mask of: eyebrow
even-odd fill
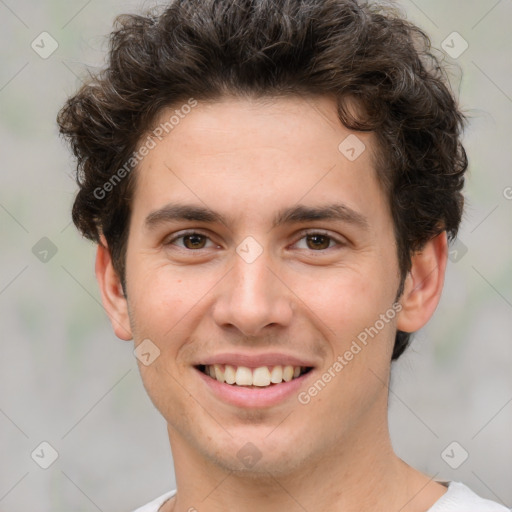
[[[360,228],[367,230],[369,227],[369,223],[365,216],[343,204],[339,203],[317,207],[310,207],[299,205],[281,210],[276,216],[273,223],[274,228],[279,226],[285,224],[323,220],[341,221],[346,223],[355,225]]]
[[[272,229],[287,224],[324,220],[339,221],[354,225],[366,231],[369,227],[368,220],[360,213],[341,203],[337,203],[318,207],[310,207],[301,205],[285,208],[278,212],[273,220]],[[228,219],[220,213],[204,206],[170,203],[150,213],[146,218],[144,224],[148,231],[166,223],[186,220],[213,224],[218,223],[229,225]]]
[[[206,207],[191,205],[169,203],[161,208],[150,213],[146,218],[144,224],[146,228],[150,230],[158,226],[169,222],[186,220],[209,223],[219,223],[226,224],[225,218],[220,214]]]

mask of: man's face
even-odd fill
[[[355,146],[352,138],[340,145],[351,133],[337,119],[335,102],[329,98],[292,98],[258,101],[227,99],[210,104],[200,103],[147,155],[138,169],[126,258],[127,292],[131,329],[137,345],[148,338],[161,352],[151,365],[140,365],[143,382],[151,398],[168,423],[173,450],[192,453],[228,470],[243,469],[285,474],[302,463],[335,455],[354,439],[374,440],[386,421],[387,381],[396,324],[392,307],[400,281],[393,227],[387,200],[376,176],[373,160],[374,140],[372,134],[356,134],[366,149],[354,160],[363,146]],[[237,374],[240,383],[254,381],[256,386],[229,384],[206,375],[215,363],[220,380]],[[268,384],[268,380],[290,379],[285,366],[300,367],[303,374],[287,382]],[[164,111],[160,120],[168,120],[173,111]],[[252,463],[244,455],[254,456]]]

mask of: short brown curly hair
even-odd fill
[[[335,95],[340,120],[348,129],[374,132],[378,145],[378,177],[389,199],[394,225],[402,284],[411,266],[411,255],[433,237],[446,230],[451,240],[456,234],[461,220],[463,205],[462,189],[468,160],[460,139],[465,120],[450,89],[442,61],[434,55],[428,36],[394,9],[380,5],[351,0],[174,0],[160,10],[141,15],[123,15],[117,18],[115,30],[111,34],[108,66],[90,79],[67,103],[57,115],[60,131],[69,141],[77,161],[76,175],[79,188],[72,211],[73,222],[85,237],[100,243],[100,234],[104,235],[112,255],[114,266],[124,286],[126,248],[135,173],[129,172],[105,194],[97,193],[133,156],[141,140],[162,108],[193,98],[213,101],[227,95],[259,97],[290,95]],[[398,330],[392,358],[397,359],[408,345],[410,334]],[[357,115],[348,109],[348,99],[357,102]]]

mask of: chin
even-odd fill
[[[217,441],[207,445],[197,446],[203,457],[220,470],[231,473],[241,478],[256,479],[266,479],[274,477],[291,475],[304,466],[305,460],[313,458],[312,454],[304,452],[304,443],[284,429],[280,436],[274,434],[269,437],[272,428],[261,428],[259,432],[254,429],[244,430],[244,435],[225,436],[222,440],[217,437],[210,437]],[[301,446],[301,450],[296,449]]]
[[[261,458],[253,463],[246,463],[238,457],[236,453],[232,455],[219,457],[218,454],[208,454],[207,456],[211,463],[223,471],[232,473],[234,476],[245,479],[271,480],[276,477],[285,476],[289,476],[296,472],[304,463],[305,455],[298,457],[295,455],[284,458],[273,453],[266,452],[261,452]]]

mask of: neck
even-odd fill
[[[191,447],[186,439],[170,428],[169,433],[174,459],[178,492],[175,500],[167,504],[165,511],[183,512],[197,510],[204,512],[215,512],[234,510],[276,512],[280,511],[329,510],[333,512],[399,510],[403,512],[426,511],[446,490],[420,473],[411,468],[394,454],[389,437],[387,422],[375,417],[375,422],[365,421],[366,428],[359,426],[357,430],[343,437],[328,453],[322,453],[286,473],[274,474],[270,471],[249,475],[229,470],[204,457]]]

